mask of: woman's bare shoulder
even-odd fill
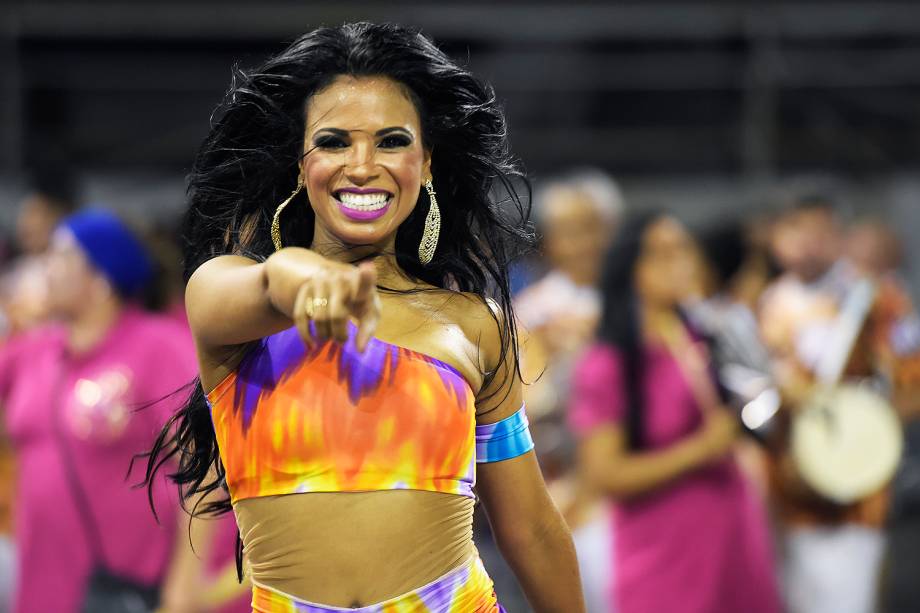
[[[470,292],[451,291],[444,302],[445,315],[453,321],[463,332],[465,337],[473,344],[478,347],[481,365],[487,370],[493,368],[495,360],[500,353],[503,340],[502,328],[504,319],[504,314],[501,307],[495,300]]]

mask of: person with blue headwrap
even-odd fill
[[[200,565],[190,561],[186,516],[180,513],[164,479],[153,491],[161,525],[151,516],[145,491],[130,486],[143,478],[138,470],[125,477],[133,456],[145,450],[182,400],[178,391],[196,376],[195,351],[187,332],[170,319],[143,311],[133,301],[153,278],[155,264],[140,240],[117,216],[102,209],[81,211],[63,219],[53,234],[46,261],[49,308],[56,322],[15,338],[0,347],[0,397],[6,429],[18,456],[15,535],[19,558],[15,613],[111,611],[93,598],[106,598],[106,585],[124,589],[146,601],[147,611],[160,604],[170,611],[202,610],[182,600],[201,597]]]
[[[128,298],[136,295],[151,278],[153,271],[152,262],[144,246],[116,215],[101,209],[91,209],[66,217],[61,223],[55,237],[60,242],[62,233],[72,237],[96,271],[103,275],[121,297]]]

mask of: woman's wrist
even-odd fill
[[[706,463],[710,460],[710,446],[703,434],[702,430],[691,435],[678,444],[683,448],[683,458],[684,472],[689,472]]]
[[[278,311],[289,318],[292,314],[297,293],[303,283],[310,279],[322,267],[328,264],[327,260],[311,250],[297,247],[288,247],[274,253],[267,258],[263,266],[263,281],[267,297],[271,305]]]

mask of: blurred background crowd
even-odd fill
[[[0,409],[0,611],[26,611],[22,594],[51,589],[78,591],[88,576],[119,575],[162,589],[169,612],[249,611],[234,570],[235,526],[229,518],[195,529],[190,547],[187,519],[165,487],[155,495],[160,523],[151,516],[145,493],[129,487],[143,476],[127,466],[182,399],[182,386],[195,375],[194,351],[185,320],[178,230],[184,202],[183,177],[235,64],[251,65],[313,26],[355,20],[392,21],[419,26],[451,55],[467,57],[474,72],[494,85],[510,116],[512,143],[533,177],[532,214],[541,245],[513,270],[528,413],[545,479],[574,533],[590,613],[746,612],[855,613],[920,612],[920,323],[913,306],[920,295],[920,243],[911,240],[920,228],[920,4],[802,0],[775,3],[672,0],[625,2],[534,0],[388,3],[190,0],[182,3],[15,0],[0,7]],[[476,541],[509,613],[529,610],[492,541],[485,518],[477,517]],[[133,409],[166,397],[149,411]]]

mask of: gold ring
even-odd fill
[[[306,303],[306,314],[308,319],[313,319],[315,315],[317,308],[323,308],[327,306],[328,302],[326,298],[316,297]]]

